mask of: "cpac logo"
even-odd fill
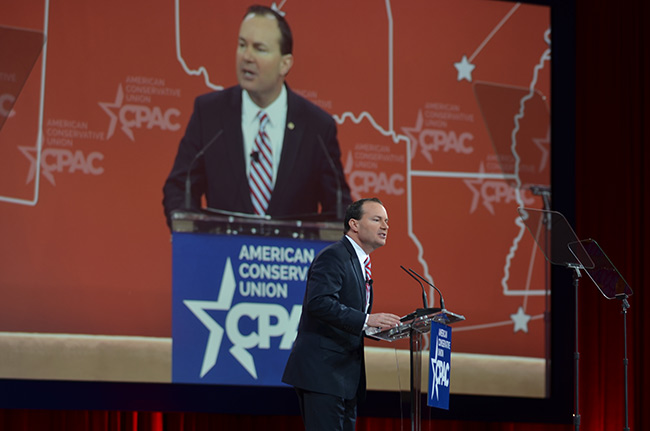
[[[404,180],[404,176],[400,174],[393,174],[389,176],[384,172],[360,171],[353,171],[349,177],[349,182],[352,192],[358,195],[364,195],[370,193],[383,193],[393,195],[400,195],[404,194],[404,190],[403,186]]]
[[[415,127],[402,127],[403,132],[409,137],[411,144],[411,158],[415,157],[419,148],[423,156],[431,163],[433,162],[432,152],[455,152],[458,154],[471,154],[475,149],[469,144],[474,138],[473,134],[467,132],[463,132],[459,134],[453,131],[449,131],[434,129],[423,129],[423,115],[420,109]]]
[[[11,108],[17,99],[11,94],[8,93],[0,95],[0,116],[9,118],[15,115],[15,112]]]
[[[472,203],[470,209],[470,214],[473,214],[476,210],[480,201],[485,208],[493,215],[495,215],[494,204],[517,202],[520,200],[526,205],[530,205],[534,204],[534,198],[530,197],[526,198],[521,192],[511,186],[506,182],[502,180],[487,180],[480,178],[481,179],[463,180],[473,194]],[[481,164],[480,173],[484,173],[483,165]]]
[[[52,185],[56,185],[53,173],[56,172],[62,173],[63,172],[73,173],[80,172],[89,175],[102,175],[105,169],[99,164],[104,158],[104,154],[97,152],[91,152],[86,154],[80,150],[75,151],[67,149],[51,148],[47,148],[41,152],[40,166],[42,174]],[[26,183],[31,183],[36,175],[37,161],[35,148],[19,146],[18,149],[27,157],[31,164]]]
[[[177,108],[170,108],[164,111],[158,106],[151,108],[145,105],[123,104],[124,98],[124,94],[121,83],[118,87],[117,94],[114,102],[97,102],[110,118],[110,122],[107,134],[107,139],[113,136],[119,118],[122,131],[128,136],[131,141],[134,141],[133,128],[141,129],[142,128],[152,129],[156,127],[162,130],[176,131],[180,129],[181,125],[172,121],[181,114]]]
[[[227,258],[217,301],[185,300],[184,303],[209,331],[200,374],[201,379],[216,365],[225,334],[233,345],[228,351],[253,378],[258,378],[255,360],[248,350],[256,347],[260,349],[271,349],[271,337],[281,337],[279,348],[283,350],[290,350],[297,334],[297,330],[301,312],[301,306],[294,305],[290,314],[283,306],[276,304],[252,303],[239,303],[233,306],[233,299],[236,288],[236,282],[230,258]],[[257,330],[246,334],[241,334],[239,322],[244,318],[248,320],[257,321]],[[225,329],[207,312],[211,310],[217,310],[228,311],[225,320]]]
[[[446,338],[447,331],[439,328],[439,333],[436,339],[436,343],[433,349],[435,353],[433,358],[431,358],[432,384],[432,389],[430,396],[432,400],[435,394],[437,401],[439,398],[439,387],[442,386],[449,389],[450,381],[450,362],[444,360],[444,354],[443,349],[451,350],[450,341],[439,338],[443,332]]]

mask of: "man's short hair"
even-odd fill
[[[259,5],[252,5],[247,10],[246,14],[244,15],[244,19],[251,14],[257,16],[274,17],[278,25],[281,34],[280,43],[280,50],[282,55],[292,54],[293,44],[293,39],[291,30],[285,18],[275,10],[270,7]]]
[[[372,198],[366,198],[358,200],[349,205],[346,211],[344,222],[344,232],[347,233],[350,229],[349,222],[351,219],[360,220],[363,215],[363,207],[364,203],[369,202],[375,202],[384,205],[378,198],[374,197]]]

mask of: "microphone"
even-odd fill
[[[190,211],[191,207],[191,172],[193,167],[196,162],[206,151],[220,136],[223,132],[223,129],[220,129],[214,136],[194,157],[189,165],[186,178],[185,185],[185,209]]]
[[[257,163],[259,163],[260,157],[259,153],[257,150],[253,150],[250,154],[251,159]]]
[[[320,135],[317,135],[318,141],[329,164],[335,179],[336,183],[336,216],[339,221],[344,219],[342,204],[342,191],[340,179],[336,168],[334,162],[329,154],[322,138]]]
[[[421,279],[426,283],[432,287],[438,292],[440,300],[440,307],[443,311],[445,308],[443,296],[440,290],[435,286],[423,277],[417,273],[413,270],[409,268],[409,272],[415,275]]]
[[[422,291],[423,308],[428,308],[428,302],[427,297],[424,286],[422,284],[411,272],[402,266],[400,264],[400,268],[404,270],[407,274],[417,281],[420,284]]]

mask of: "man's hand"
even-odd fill
[[[400,322],[400,317],[396,315],[389,313],[376,313],[374,314],[370,314],[368,318],[367,324],[369,327],[373,327],[388,328],[397,326]]]

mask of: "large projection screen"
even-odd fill
[[[544,258],[518,217],[517,207],[545,208],[540,190],[551,192],[551,7],[547,5],[482,0],[342,1],[277,2],[293,29],[295,63],[287,81],[290,88],[328,111],[337,121],[343,168],[354,199],[377,196],[385,203],[390,219],[389,244],[373,254],[374,309],[404,315],[421,305],[421,288],[398,267],[403,264],[423,275],[443,292],[447,308],[468,318],[453,326],[452,395],[460,403],[473,397],[548,400],[553,396],[551,277]],[[44,33],[47,41],[13,107],[0,111],[5,121],[0,133],[0,353],[0,377],[4,383],[103,384],[118,387],[189,387],[172,383],[172,323],[171,242],[161,207],[162,188],[197,95],[235,85],[235,55],[239,24],[249,2],[184,0],[165,3],[120,0],[89,5],[82,1],[26,0],[3,8],[0,26]],[[408,343],[366,342],[369,390],[391,394],[407,390],[400,375],[409,369],[399,363],[408,351]],[[8,63],[0,62],[0,81],[15,81],[17,72]],[[133,408],[166,408],[161,406],[132,403]],[[428,291],[431,304],[439,298]]]

